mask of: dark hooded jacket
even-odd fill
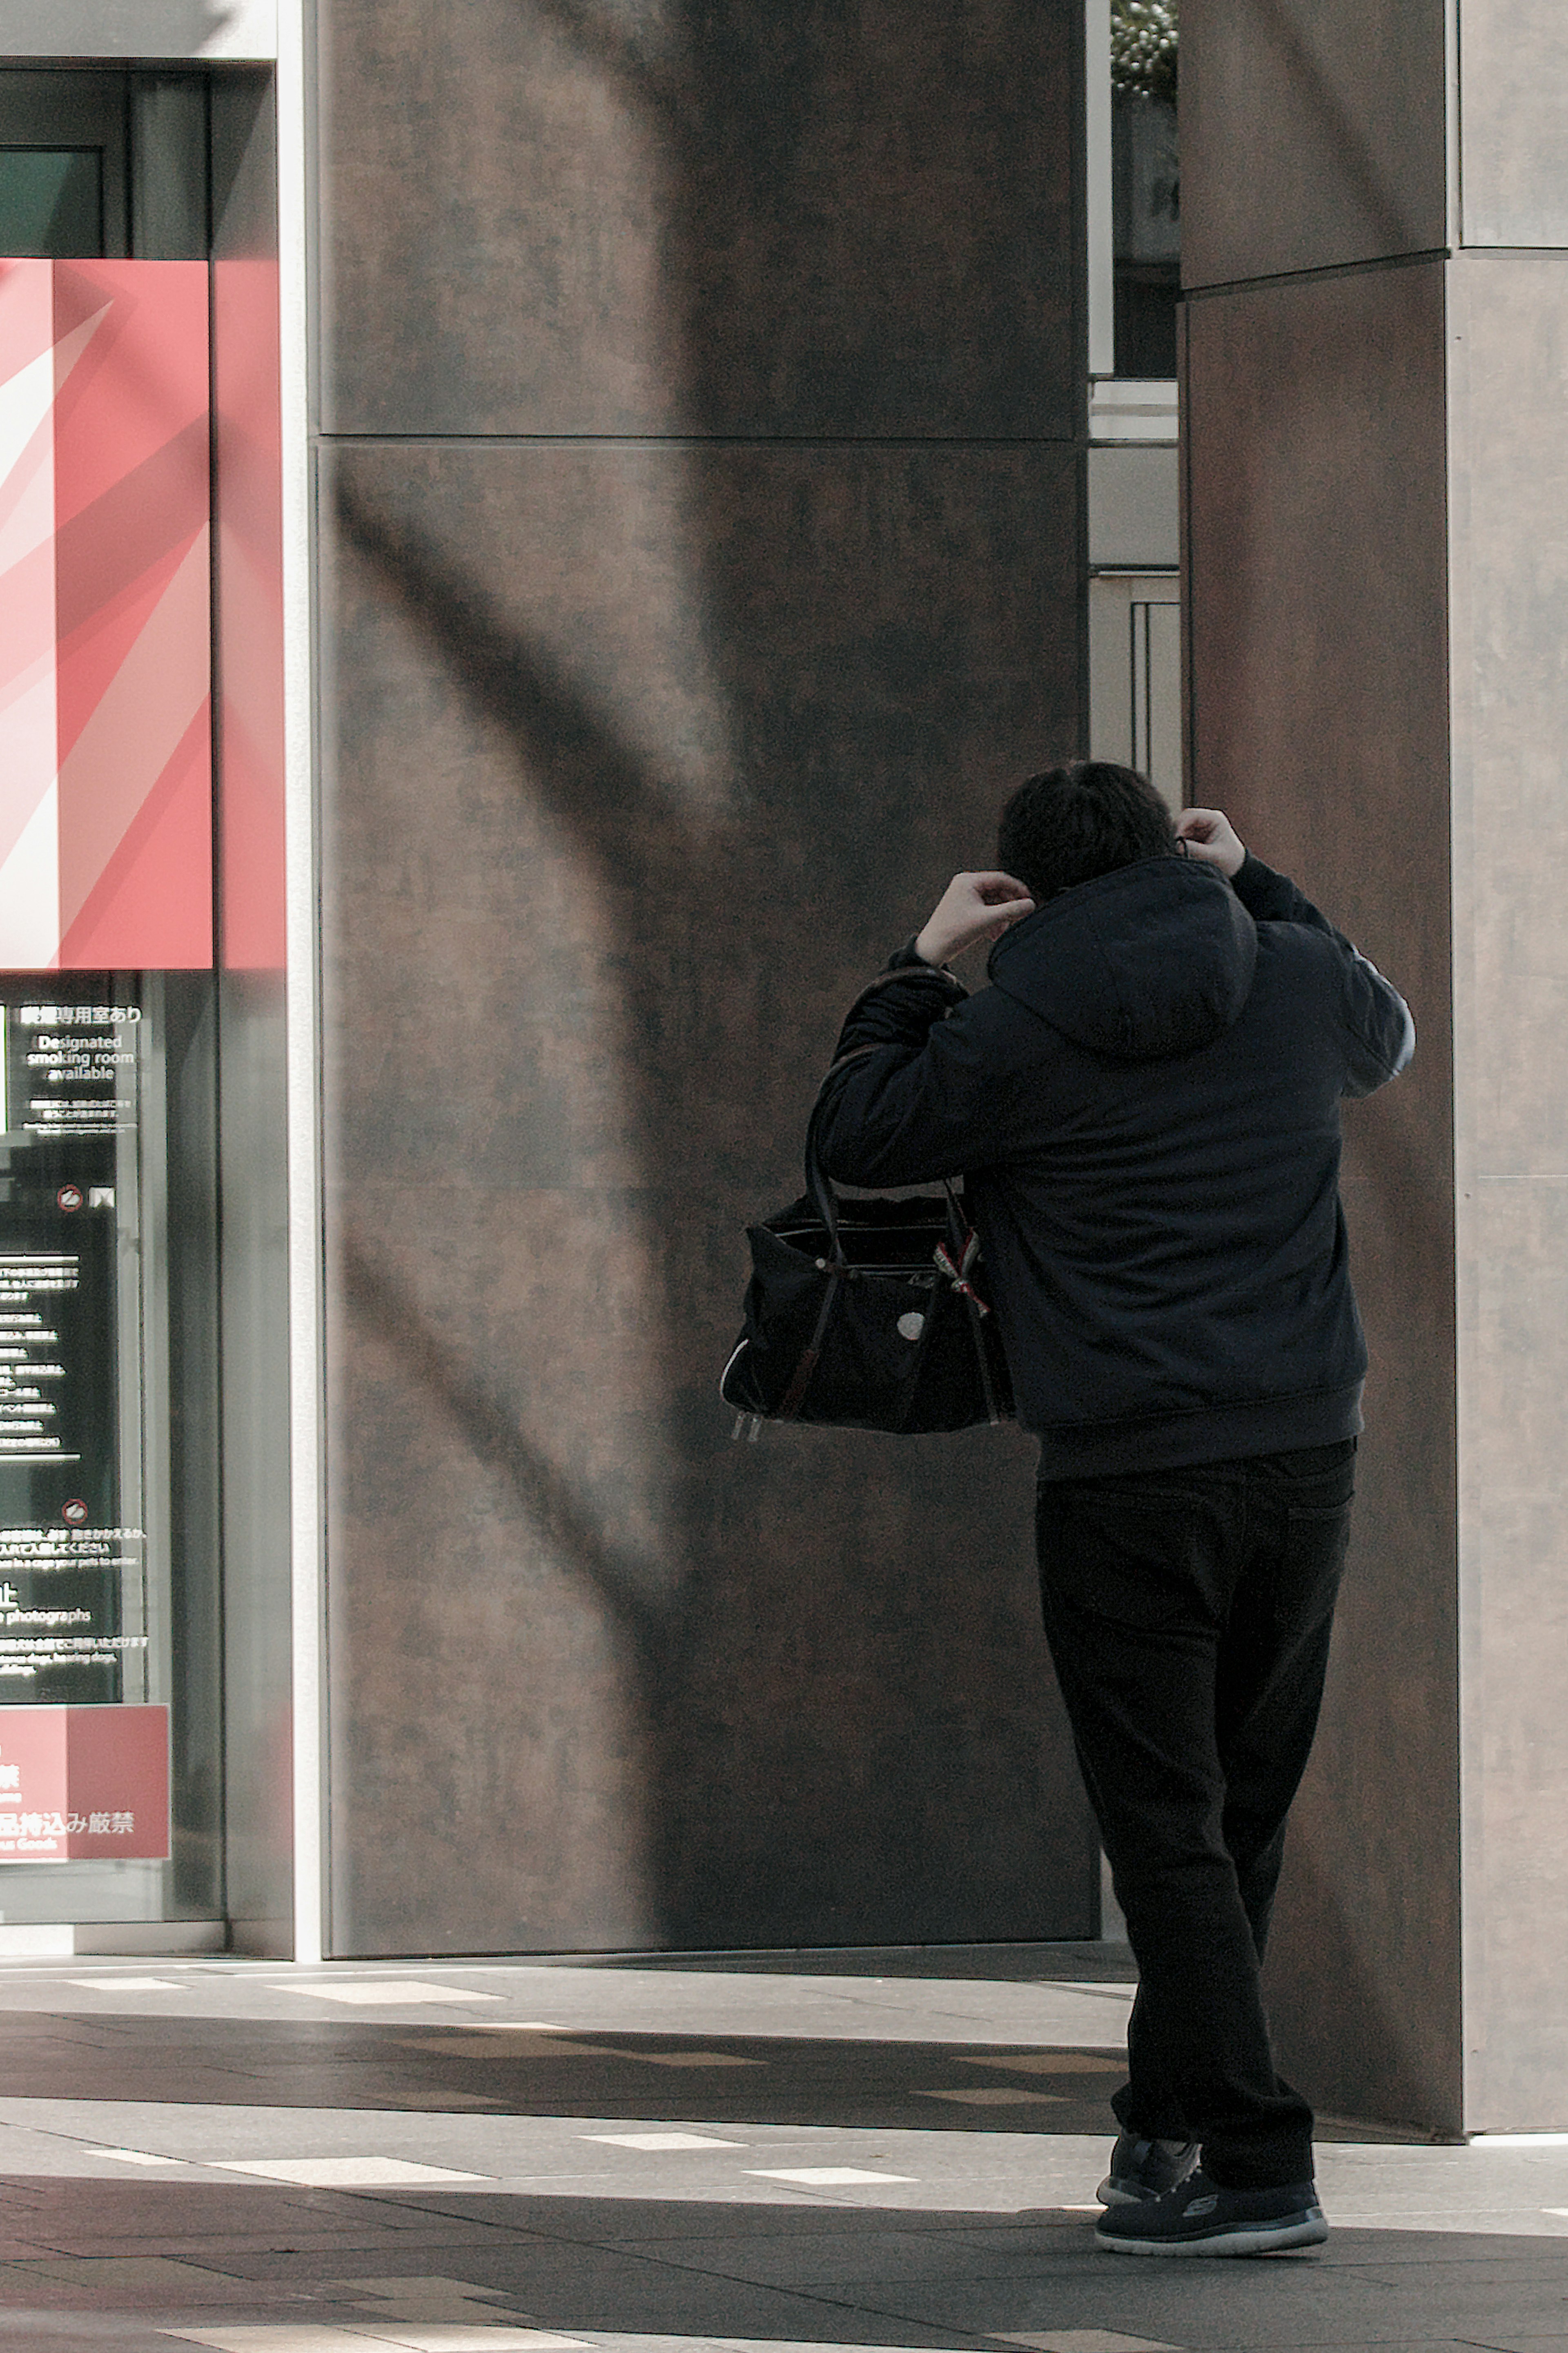
[[[905,1186],[964,1173],[1022,1421],[1041,1439],[1044,1479],[1151,1470],[1322,1444],[1357,1433],[1366,1353],[1350,1278],[1339,1188],[1341,1097],[1366,1094],[1403,1070],[1415,1045],[1412,1019],[1400,996],[1285,878],[1249,856],[1232,886],[1209,864],[1174,856],[1148,859],[1059,894],[1006,933],[991,953],[989,987],[973,996],[904,948],[851,1010],[820,1100],[816,1134],[824,1166],[836,1181],[868,1187]]]

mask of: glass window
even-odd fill
[[[1176,374],[1176,311],[1180,295],[1180,180],[1177,133],[1178,10],[1175,0],[1112,0],[1110,16],[1115,372],[1120,378],[1172,379]]]
[[[95,148],[0,147],[0,254],[7,258],[86,259],[100,256],[103,249],[101,152]]]
[[[199,942],[211,913],[197,857],[191,869],[190,936],[145,922],[138,892],[158,908],[144,837],[132,833],[84,904],[122,953],[172,955],[174,970],[26,969],[51,953],[49,922],[6,934],[0,992],[0,1902],[5,1923],[218,1921],[224,1898],[216,986]],[[17,279],[10,365],[26,364],[58,289],[122,301],[122,332],[52,413],[55,452],[111,449],[92,476],[100,495],[72,513],[53,551],[60,614],[51,683],[58,710],[101,712],[135,647],[118,638],[84,685],[79,649],[90,627],[165,590],[158,554],[208,520],[205,462],[175,476],[145,459],[183,447],[205,406],[209,356],[200,318],[207,213],[206,91],[199,77],[0,71],[0,249]],[[59,762],[55,738],[12,742],[0,726],[0,754],[26,754],[20,783],[42,788]],[[169,342],[150,369],[160,290],[168,299]],[[191,269],[136,283],[143,262],[189,261]],[[125,494],[153,472],[156,512]],[[44,892],[64,937],[66,893],[50,882]],[[189,838],[198,850],[207,837],[199,809]]]
[[[214,1086],[211,974],[55,974],[0,977],[0,1852],[6,1916],[31,1916],[26,1866],[71,1863],[77,1884],[37,1894],[76,1918],[218,1910],[216,1396],[215,1240],[209,1163]],[[124,1873],[168,1859],[173,1869],[132,1891]],[[82,1883],[114,1865],[119,1882]]]
[[[1090,751],[1093,757],[1132,766],[1148,775],[1173,812],[1183,806],[1180,590],[1174,573],[1101,573],[1089,586]]]

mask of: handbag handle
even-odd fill
[[[816,1209],[827,1234],[829,1263],[839,1269],[848,1264],[838,1233],[838,1199],[832,1184],[822,1168],[816,1144],[817,1108],[814,1108],[807,1128],[805,1155],[805,1170],[807,1193]],[[966,1269],[973,1230],[960,1205],[952,1178],[941,1178],[947,1204],[950,1250],[955,1270]]]
[[[816,1142],[816,1112],[815,1108],[807,1130],[805,1155],[805,1172],[807,1193],[816,1209],[827,1234],[829,1261],[840,1267],[847,1263],[837,1229],[837,1198],[821,1166]]]

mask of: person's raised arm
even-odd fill
[[[1035,903],[1026,885],[1004,872],[988,871],[955,874],[913,944],[916,954],[926,963],[938,966],[976,944],[997,940],[1012,923],[1033,913]]]
[[[822,1164],[838,1182],[870,1185],[919,1182],[975,1165],[995,1148],[1001,1103],[988,1057],[976,1033],[963,987],[945,967],[947,959],[999,935],[1035,909],[1032,896],[1017,879],[994,870],[956,874],[921,929],[849,1009],[815,1117]]]
[[[1189,856],[1215,865],[1232,883],[1241,902],[1255,920],[1294,923],[1325,934],[1333,941],[1344,958],[1343,1022],[1347,1051],[1346,1093],[1356,1097],[1371,1092],[1406,1068],[1415,1051],[1415,1021],[1403,997],[1365,956],[1321,912],[1289,879],[1269,868],[1246,849],[1223,811],[1195,807],[1182,811],[1174,828]]]

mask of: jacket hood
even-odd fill
[[[1061,893],[1008,931],[992,950],[988,971],[994,985],[1079,1046],[1125,1061],[1173,1058],[1209,1044],[1236,1022],[1251,990],[1258,948],[1256,925],[1225,880],[1208,863],[1163,855],[1125,866]]]

